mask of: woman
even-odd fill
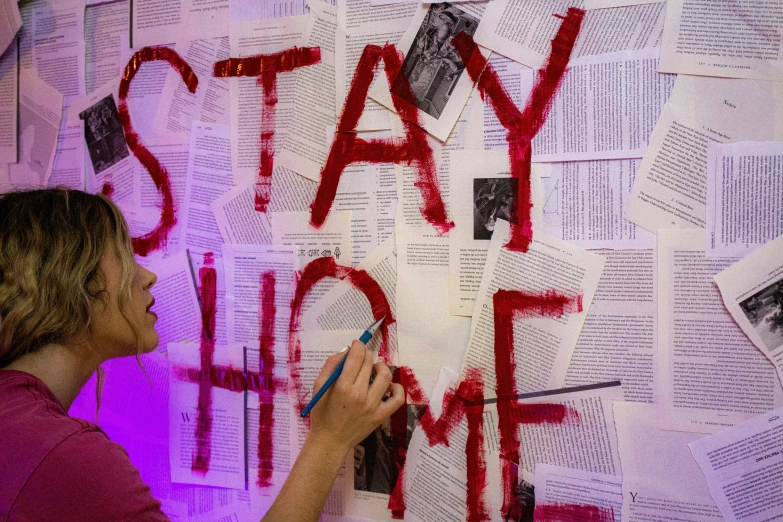
[[[127,224],[116,206],[105,197],[61,188],[0,195],[0,520],[113,520],[167,520],[121,446],[110,441],[98,425],[66,415],[69,407],[91,375],[108,359],[151,352],[158,344],[151,291],[157,276],[134,262]],[[264,520],[317,521],[345,455],[404,403],[404,392],[400,384],[392,384],[389,369],[382,364],[372,365],[372,354],[359,341],[353,341],[341,377],[311,412],[311,428],[304,446],[286,482]],[[318,389],[344,356],[336,353],[327,360],[314,386]],[[367,386],[374,371],[377,377]]]

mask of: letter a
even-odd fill
[[[317,228],[322,226],[333,204],[342,172],[349,165],[355,163],[404,163],[413,166],[417,172],[415,184],[421,191],[423,203],[421,210],[423,216],[441,235],[454,226],[448,219],[445,206],[440,193],[432,150],[427,141],[426,132],[419,126],[418,108],[402,100],[414,98],[410,85],[400,73],[402,64],[400,57],[393,45],[388,44],[383,47],[372,45],[366,46],[358,63],[327,161],[321,172],[321,177],[316,196],[311,206],[311,224]],[[402,89],[404,96],[393,97],[394,106],[402,119],[406,134],[406,140],[358,139],[355,129],[364,110],[368,91],[381,58],[384,63],[388,83],[395,86],[396,91]]]

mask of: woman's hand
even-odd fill
[[[310,412],[311,428],[304,445],[279,495],[264,518],[264,522],[317,522],[338,472],[344,462],[346,453],[366,437],[405,402],[405,393],[401,384],[391,384],[392,374],[383,363],[372,364],[373,356],[361,341],[353,340],[341,375]],[[346,355],[343,351],[328,358],[315,383],[314,391],[319,389]],[[375,376],[373,383],[368,384],[374,370]],[[387,391],[391,394],[384,402],[383,398]]]
[[[392,374],[386,365],[380,362],[373,364],[373,353],[358,340],[354,340],[348,352],[343,371],[337,380],[311,411],[311,428],[309,436],[326,448],[339,450],[343,456],[366,437],[405,403],[405,392],[400,384],[391,382]],[[342,352],[329,357],[315,382],[314,392],[319,389],[346,355]],[[369,384],[372,373],[376,373],[373,382]],[[388,391],[390,395],[384,402],[383,397]]]

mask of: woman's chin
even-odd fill
[[[159,337],[156,331],[152,333],[154,334],[145,337],[143,349],[143,353],[149,353],[153,351],[158,347],[159,341]]]

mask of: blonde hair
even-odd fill
[[[142,350],[142,339],[139,326],[125,312],[129,299],[136,266],[127,224],[119,209],[109,198],[61,187],[50,189],[0,194],[0,369],[23,355],[33,352],[50,343],[69,345],[85,341],[90,335],[93,303],[107,297],[106,282],[99,266],[106,248],[114,247],[122,267],[118,298],[120,311],[131,326],[136,337],[137,359]],[[103,375],[99,370],[99,390]]]

